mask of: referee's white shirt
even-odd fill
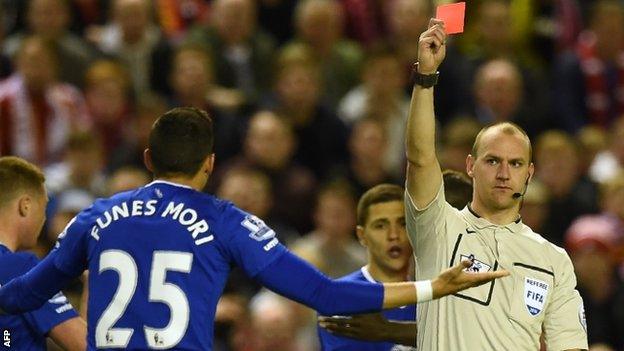
[[[491,350],[540,350],[540,336],[543,332],[548,351],[588,348],[585,319],[582,300],[577,290],[575,277],[571,260],[564,250],[550,243],[519,220],[504,226],[493,224],[475,214],[467,207],[460,212],[445,201],[443,185],[435,198],[426,208],[417,209],[407,191],[405,196],[407,229],[417,259],[416,279],[432,279],[441,271],[459,262],[463,258],[473,258],[475,263],[471,268],[481,272],[506,269],[511,275],[481,286],[444,298],[420,304],[418,308],[418,349],[426,351]]]

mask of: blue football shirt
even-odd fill
[[[46,335],[56,326],[70,319],[79,316],[62,293],[58,293],[40,308],[30,312],[18,315],[0,315],[0,350],[46,350]],[[24,274],[38,263],[37,257],[31,253],[23,252],[12,252],[0,243],[0,284],[4,285],[14,278]]]
[[[78,214],[61,234],[54,254],[56,267],[70,275],[79,275],[85,268],[89,268],[88,349],[102,348],[113,349],[146,349],[211,350],[215,310],[232,265],[238,265],[252,278],[287,251],[276,239],[275,233],[258,218],[242,211],[230,203],[182,185],[157,180],[141,188],[96,201],[91,207]]]
[[[343,337],[328,333],[325,329],[318,327],[318,332],[322,351],[401,351],[416,350],[415,348],[407,346],[399,345],[387,342],[376,342],[362,341],[350,338]],[[416,321],[416,305],[410,305],[384,311],[382,313],[385,318],[389,320],[406,321]],[[361,269],[339,279],[346,281],[359,281],[377,283],[371,276],[366,267],[362,267]]]

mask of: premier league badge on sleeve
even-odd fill
[[[543,310],[546,300],[548,292],[549,286],[548,284],[542,281],[529,277],[525,277],[524,301],[528,311],[532,316],[536,316]]]

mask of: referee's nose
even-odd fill
[[[496,176],[497,180],[505,180],[505,181],[510,179],[510,167],[509,163],[505,160],[505,161],[500,162],[499,167],[498,167]]]

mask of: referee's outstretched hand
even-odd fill
[[[472,262],[468,260],[463,260],[458,264],[444,271],[438,275],[438,277],[432,280],[433,296],[434,299],[444,296],[452,294],[465,289],[481,285],[496,279],[507,276],[510,274],[507,270],[502,270],[491,272],[477,273],[467,272],[466,269],[472,266]]]

